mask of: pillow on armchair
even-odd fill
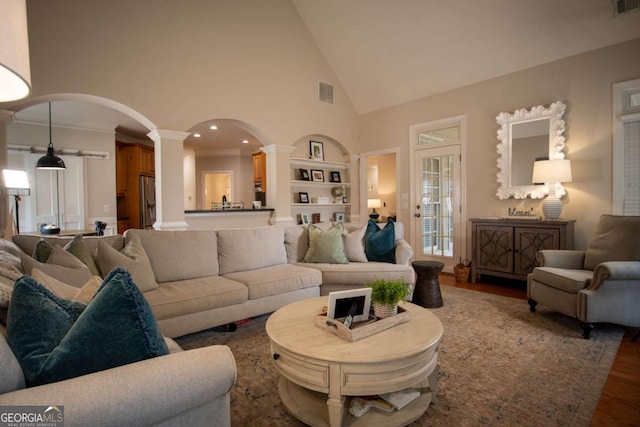
[[[628,216],[602,215],[597,226],[595,235],[590,242],[585,254],[584,268],[588,270],[594,270],[597,265],[603,262],[612,261],[640,261],[640,216]]]

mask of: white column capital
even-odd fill
[[[11,124],[15,122],[15,112],[8,110],[0,110],[0,122],[8,124]]]
[[[266,146],[260,147],[261,150],[266,153],[285,153],[289,154],[295,151],[295,147],[291,146],[288,146],[272,144]]]
[[[161,140],[167,140],[184,141],[191,133],[180,131],[169,130],[157,129],[153,129],[146,135],[155,142],[159,142]]]

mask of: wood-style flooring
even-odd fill
[[[640,338],[632,341],[633,337],[638,333],[638,329],[631,329],[627,328],[598,404],[591,423],[591,427],[640,427]],[[444,273],[440,277],[440,284],[522,299],[526,301],[526,284],[522,282],[499,279],[487,278],[483,276],[482,283],[456,283],[453,275]]]

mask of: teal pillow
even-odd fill
[[[169,352],[150,307],[132,280],[130,274],[122,268],[116,268],[108,274],[95,296],[88,305],[59,298],[28,276],[24,276],[16,281],[8,314],[7,331],[7,341],[20,362],[28,386],[34,386],[63,380],[166,354]]]
[[[345,252],[343,236],[344,228],[343,223],[337,223],[333,227],[325,231],[313,225],[309,225],[309,247],[305,256],[302,262],[311,263],[349,264],[349,260]]]
[[[365,236],[365,253],[368,261],[374,261],[391,263],[395,263],[395,229],[393,220],[389,220],[384,228],[380,229],[375,221],[369,219]]]

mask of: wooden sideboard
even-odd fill
[[[521,280],[526,280],[527,276],[536,266],[536,255],[539,250],[548,249],[574,249],[574,220],[543,220],[521,219],[484,219],[474,218],[470,219],[472,227],[472,270],[471,279],[474,283],[479,274],[489,275]]]

